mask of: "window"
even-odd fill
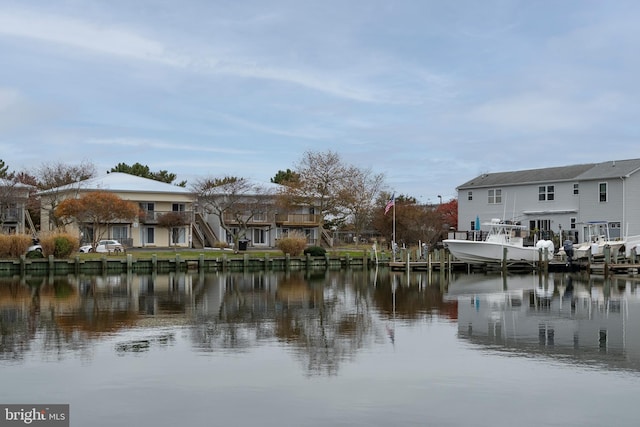
[[[140,209],[145,213],[145,218],[148,220],[155,220],[155,204],[152,202],[143,202],[138,205],[140,205]]]
[[[570,220],[570,229],[576,229],[576,219],[575,217],[571,217]]]
[[[474,192],[470,191],[468,193],[468,200],[471,201],[473,200],[473,193]]]
[[[602,202],[607,202],[607,183],[605,182],[601,183],[599,183],[599,201]]]
[[[475,221],[471,221],[470,225],[470,229],[471,231],[475,231]]]
[[[608,225],[610,236],[608,236],[612,239],[617,239],[621,237],[621,223],[619,222],[609,222]]]
[[[290,229],[284,228],[276,228],[276,231],[275,238],[278,239],[287,237],[289,230]]]
[[[128,235],[128,226],[112,226],[112,238],[118,240],[122,240],[127,239]]]
[[[172,244],[184,244],[186,241],[186,228],[184,227],[172,227],[171,230],[171,236]]]
[[[261,229],[253,229],[252,234],[252,240],[254,244],[265,244],[266,240],[266,234],[265,230]]]
[[[81,237],[81,242],[92,242],[94,237],[94,231],[92,226],[83,226],[80,233]]]
[[[554,185],[551,185],[547,186],[539,186],[539,191],[538,200],[541,201],[553,201],[555,197],[554,198],[555,193],[554,195],[555,190]]]
[[[237,236],[239,232],[239,228],[235,227],[233,227],[229,230],[232,232],[229,232],[225,231],[226,240],[229,244],[233,243],[234,239],[234,236]]]
[[[253,217],[253,221],[258,222],[265,222],[267,217],[265,212],[256,212]]]
[[[314,244],[316,240],[316,229],[315,229],[311,228],[313,229],[305,229],[303,230],[305,235],[306,236],[309,243]]]
[[[574,183],[573,186],[573,193],[574,195],[578,195],[579,193],[579,183]]]
[[[172,206],[172,211],[175,212],[184,212],[185,210],[185,204],[183,203],[173,203]]]
[[[529,230],[537,232],[537,237],[540,239],[551,240],[551,220],[540,219],[542,220],[529,220]]]
[[[144,234],[145,240],[144,244],[154,244],[155,242],[155,228],[153,227],[147,227],[145,230],[145,236]]]
[[[502,203],[501,194],[501,189],[492,189],[488,190],[488,203],[491,204],[500,204]]]

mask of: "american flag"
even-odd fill
[[[392,207],[395,205],[395,193],[393,193],[393,194],[387,203],[385,207],[385,209],[384,214],[386,215],[391,208]]]

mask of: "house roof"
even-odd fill
[[[613,178],[626,177],[640,170],[640,159],[631,159],[627,160],[621,160],[609,161],[597,164],[592,168],[586,171],[577,178],[583,180],[600,179]]]
[[[16,182],[2,178],[0,178],[0,187],[10,187],[23,189],[27,189],[34,188],[30,185],[25,184],[18,182]]]
[[[628,160],[608,161],[607,162],[583,164],[508,172],[489,173],[478,176],[463,184],[458,186],[458,190],[494,186],[500,186],[547,182],[572,181],[580,181],[597,179],[616,178],[631,175],[640,169],[640,159],[632,159]]]
[[[192,194],[192,192],[186,188],[138,176],[120,172],[112,172],[101,176],[96,177],[44,191],[40,193],[45,195],[51,193],[63,192],[71,190],[86,191],[110,191],[114,192],[159,193]]]

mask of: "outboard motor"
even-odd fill
[[[571,266],[574,253],[573,248],[573,242],[568,239],[563,242],[563,248],[567,257],[567,266]]]

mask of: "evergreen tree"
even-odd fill
[[[148,166],[137,162],[131,166],[125,163],[120,163],[111,169],[110,172],[121,172],[171,184],[178,176],[165,170],[154,172],[152,172]],[[182,181],[174,185],[185,187],[187,183],[186,181]]]

